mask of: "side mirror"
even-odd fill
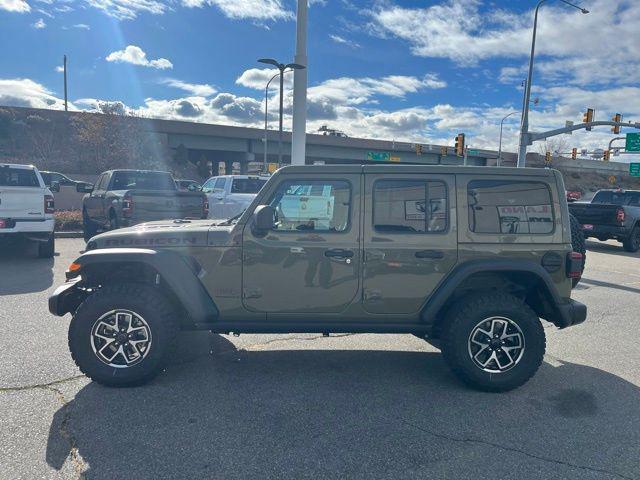
[[[50,187],[49,186],[50,191],[55,193],[60,192],[60,186],[59,182],[55,181],[52,181]]]
[[[79,193],[90,193],[92,192],[94,187],[93,184],[87,183],[78,183],[76,186],[76,191]]]
[[[187,188],[188,191],[194,192],[201,191],[202,189],[202,188],[196,185],[192,184],[190,184]]]
[[[274,225],[275,210],[272,206],[266,205],[259,205],[254,212],[254,228],[257,233],[264,233],[272,229]]]

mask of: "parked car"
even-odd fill
[[[201,191],[202,187],[199,183],[193,180],[181,179],[177,179],[176,184],[179,190],[184,191]]]
[[[220,176],[212,177],[205,182],[202,187],[202,191],[207,195],[210,207],[209,218],[216,219],[223,219],[232,217],[243,211],[252,201],[260,190],[265,184],[269,177],[246,175],[226,175]]]
[[[83,199],[83,216],[84,236],[87,241],[100,230],[112,230],[154,220],[177,219],[202,219],[208,216],[208,203],[206,195],[200,192],[179,191],[175,181],[169,172],[141,170],[111,170],[101,174],[94,186],[78,187],[78,191],[87,193]]]
[[[57,182],[61,187],[68,186],[75,188],[79,185],[92,185],[88,182],[74,180],[63,174],[57,172],[43,171],[39,171],[46,186],[51,186],[53,182]]]
[[[54,256],[55,247],[54,230],[54,200],[52,192],[59,190],[59,185],[55,181],[50,188],[46,186],[36,167],[30,165],[8,164],[0,164],[0,241],[34,241],[38,243],[38,256],[42,258],[50,258]]]
[[[441,349],[446,362],[460,379],[478,389],[503,392],[524,384],[540,367],[545,351],[545,320],[561,329],[584,322],[587,306],[571,299],[572,281],[582,270],[582,255],[572,251],[570,221],[561,173],[550,169],[406,165],[284,166],[269,179],[243,214],[221,222],[195,221],[177,225],[173,222],[154,222],[151,228],[132,227],[95,236],[87,245],[87,251],[69,266],[66,282],[49,299],[49,310],[57,316],[73,313],[68,335],[71,355],[82,372],[97,382],[117,387],[142,384],[161,371],[167,359],[175,359],[175,342],[179,329],[230,333],[336,333],[340,332],[411,333]]]
[[[610,239],[614,239],[622,243],[625,250],[629,252],[637,252],[640,248],[640,190],[607,189],[598,191],[590,202],[574,202],[569,204],[570,211],[582,226],[585,237],[593,237],[603,241]]]

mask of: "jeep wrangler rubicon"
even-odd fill
[[[545,337],[541,318],[562,329],[585,321],[587,307],[571,299],[572,279],[582,272],[582,255],[572,251],[570,222],[562,176],[555,170],[444,166],[286,166],[275,173],[244,212],[226,221],[180,220],[148,223],[95,236],[87,243],[87,250],[68,267],[67,280],[49,299],[49,311],[59,316],[72,313],[68,337],[71,354],[81,371],[97,382],[114,387],[144,384],[162,369],[180,329],[198,329],[221,333],[333,333],[343,332],[415,334],[440,348],[448,365],[459,378],[475,388],[490,391],[505,391],[522,385],[539,369],[545,350]]]

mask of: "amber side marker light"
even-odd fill
[[[76,263],[74,262],[69,265],[68,270],[70,272],[74,272],[80,270],[81,266],[79,263]]]

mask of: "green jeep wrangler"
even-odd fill
[[[87,243],[87,251],[69,266],[66,283],[57,289],[48,302],[50,311],[57,316],[73,313],[68,336],[71,354],[81,371],[97,382],[114,387],[144,384],[161,370],[174,345],[178,330],[200,329],[220,333],[321,333],[346,332],[415,334],[441,349],[451,370],[470,386],[487,391],[505,391],[522,385],[539,369],[545,350],[545,335],[540,318],[563,328],[585,321],[587,307],[571,299],[572,280],[582,272],[582,254],[572,252],[570,221],[561,174],[555,170],[478,167],[389,165],[346,166],[286,166],[275,173],[244,212],[227,220],[177,220],[148,223],[95,236]]]

